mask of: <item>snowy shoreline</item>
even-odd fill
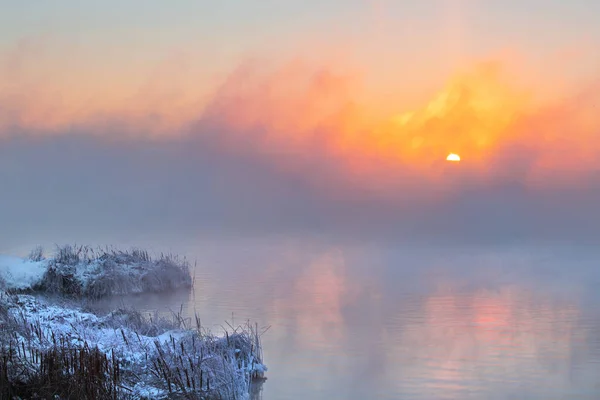
[[[229,326],[222,336],[217,336],[201,327],[199,321],[174,315],[172,319],[156,318],[150,322],[133,309],[118,309],[102,317],[83,309],[79,300],[86,298],[99,298],[119,294],[158,292],[192,287],[188,262],[171,256],[162,256],[153,261],[146,252],[137,250],[126,252],[110,250],[91,251],[88,247],[60,247],[53,258],[45,259],[41,255],[32,260],[0,256],[0,365],[0,398],[57,395],[61,398],[121,398],[150,399],[181,395],[187,398],[210,399],[215,398],[248,399],[252,382],[263,378],[266,368],[263,362],[258,327],[247,323],[237,327]]]

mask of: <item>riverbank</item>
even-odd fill
[[[252,381],[263,378],[266,368],[263,364],[259,330],[249,323],[239,326],[228,325],[222,335],[215,335],[202,327],[199,318],[186,318],[177,313],[168,319],[159,317],[147,318],[133,309],[118,309],[102,317],[83,308],[83,300],[122,294],[157,292],[187,288],[191,289],[192,281],[188,261],[164,255],[154,259],[142,251],[92,250],[88,248],[64,246],[48,259],[35,251],[28,259],[0,256],[0,377],[0,397],[42,398],[57,395],[62,399],[74,398],[153,399],[179,395],[188,398],[209,399],[213,398],[236,399],[248,398]]]

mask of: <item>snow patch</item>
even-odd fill
[[[196,393],[202,398],[248,398],[252,382],[257,378],[263,378],[267,368],[263,363],[259,329],[249,324],[232,328],[219,337],[198,326],[191,328],[179,314],[170,321],[163,319],[150,322],[134,310],[118,309],[102,317],[84,310],[73,302],[83,297],[99,298],[103,296],[175,289],[181,286],[191,287],[191,279],[187,262],[166,255],[153,261],[144,251],[92,251],[88,248],[65,246],[52,258],[33,261],[16,257],[0,256],[0,397],[6,394],[5,388],[26,386],[43,376],[45,357],[60,354],[68,354],[57,358],[67,360],[71,357],[94,357],[100,353],[101,361],[117,367],[120,375],[114,388],[125,388],[118,398],[153,399],[167,398],[172,393]],[[49,293],[76,295],[51,299],[43,295]],[[110,387],[112,373],[106,372]]]
[[[1,328],[7,335],[0,335],[0,354],[18,348],[24,362],[13,358],[11,370],[28,370],[32,377],[40,366],[31,362],[34,354],[53,351],[59,342],[63,348],[84,349],[96,349],[118,361],[123,378],[119,384],[126,388],[126,393],[138,399],[166,397],[169,392],[182,393],[186,391],[217,398],[248,398],[252,381],[256,378],[262,378],[267,368],[263,363],[259,335],[250,325],[240,326],[220,336],[180,326],[174,319],[171,325],[157,331],[155,335],[143,335],[115,315],[124,315],[131,311],[135,315],[135,311],[119,310],[101,317],[78,308],[56,303],[31,295],[10,295],[0,293],[0,309],[8,310],[3,317],[0,313],[0,325],[10,325],[8,330]]]
[[[6,289],[13,290],[23,290],[28,289],[40,282],[47,268],[47,263],[44,261],[40,261],[36,262],[16,257],[0,255],[0,281]]]
[[[108,296],[170,291],[184,288],[191,289],[192,281],[189,264],[185,258],[162,254],[154,259],[147,252],[136,249],[125,251],[110,249],[95,249],[85,246],[67,246],[58,247],[55,256],[47,259],[39,256],[40,262],[8,256],[0,256],[0,288],[11,291],[22,291],[31,290],[79,297],[98,298]]]

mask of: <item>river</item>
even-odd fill
[[[263,343],[268,379],[257,397],[265,400],[316,399],[600,399],[600,252],[584,247],[523,247],[415,246],[368,243],[343,243],[330,240],[278,239],[207,241],[177,248],[196,262],[194,292],[158,297],[149,296],[112,300],[112,305],[124,304],[148,311],[198,313],[204,327],[218,333],[226,323],[237,325],[249,320],[264,328]]]

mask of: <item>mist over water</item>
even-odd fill
[[[263,335],[265,360],[270,369],[262,393],[264,399],[462,398],[595,399],[600,392],[600,330],[599,261],[596,201],[599,191],[591,178],[577,188],[541,188],[514,181],[475,182],[449,171],[459,190],[450,193],[422,183],[423,192],[405,193],[397,187],[380,191],[353,186],[331,186],[336,190],[323,192],[313,182],[250,157],[230,157],[196,141],[109,141],[95,137],[70,135],[44,138],[25,136],[3,139],[0,155],[2,190],[0,217],[5,228],[0,231],[0,252],[25,256],[34,245],[43,244],[50,252],[54,243],[78,243],[94,245],[139,246],[153,252],[174,252],[196,262],[194,292],[116,299],[110,306],[132,306],[148,312],[199,314],[204,326],[218,333],[225,321],[240,323],[248,319],[270,329]]]
[[[597,227],[600,222],[596,207],[600,198],[600,184],[593,177],[573,179],[569,185],[537,186],[515,178],[475,180],[464,170],[453,168],[440,169],[444,175],[443,185],[423,179],[387,176],[350,183],[315,161],[312,172],[283,170],[260,158],[248,155],[233,155],[196,137],[173,140],[132,140],[73,134],[45,137],[22,135],[2,139],[0,149],[1,208],[0,220],[8,229],[0,230],[0,252],[27,252],[35,244],[74,243],[134,245],[150,243],[160,249],[169,248],[182,237],[190,240],[212,238],[282,236],[329,236],[357,242],[434,244],[597,244],[600,238]]]
[[[458,398],[595,399],[600,391],[600,333],[598,251],[582,246],[420,246],[363,244],[321,237],[235,239],[190,243],[184,252],[197,259],[194,292],[156,298],[151,296],[113,300],[112,305],[125,304],[151,312],[179,312],[181,305],[185,315],[199,314],[205,327],[217,333],[226,322],[241,323],[247,319],[271,328],[263,336],[265,357],[270,369],[261,393],[263,399],[359,399],[370,398],[453,399]]]

